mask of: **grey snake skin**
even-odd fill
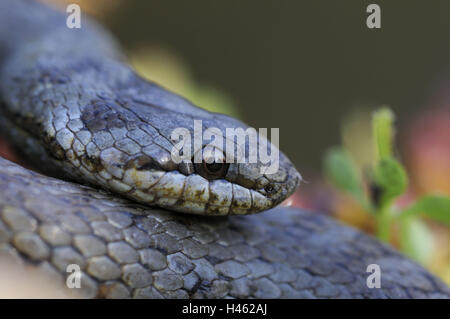
[[[280,171],[275,174],[260,174],[259,165],[231,164],[224,178],[209,180],[201,177],[191,164],[175,165],[167,155],[172,145],[168,138],[174,127],[189,126],[190,119],[201,118],[205,127],[248,127],[243,123],[223,115],[210,113],[197,108],[184,99],[140,78],[127,66],[109,35],[93,22],[85,23],[80,31],[65,28],[65,16],[44,6],[25,0],[0,0],[0,73],[1,131],[41,171],[54,177],[45,176],[0,158],[0,254],[37,269],[60,283],[63,291],[67,264],[78,264],[82,271],[81,288],[75,292],[83,297],[127,298],[450,298],[450,288],[420,266],[359,231],[340,225],[324,216],[290,208],[274,208],[258,215],[244,216],[274,207],[295,190],[302,179],[287,158],[280,153]],[[379,264],[382,272],[381,288],[369,289],[366,284],[367,264]],[[91,186],[81,185],[70,181],[80,181]],[[173,210],[197,215],[179,214]]]

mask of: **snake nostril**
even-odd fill
[[[265,186],[264,189],[267,193],[272,193],[274,191],[274,187],[273,186],[269,184],[270,185]]]

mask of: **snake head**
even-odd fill
[[[274,207],[294,192],[301,180],[301,176],[284,154],[279,151],[275,143],[270,143],[266,137],[242,122],[226,115],[211,113],[193,105],[185,99],[139,77],[127,66],[116,60],[90,58],[88,65],[83,55],[64,64],[71,76],[63,85],[58,83],[39,87],[44,91],[49,90],[49,95],[60,86],[81,87],[80,93],[70,97],[63,103],[54,103],[45,113],[43,124],[38,127],[47,138],[43,140],[44,146],[65,174],[69,174],[71,178],[94,185],[147,205],[160,207],[179,212],[206,215],[235,215],[256,213]],[[177,131],[181,130],[188,135],[181,146]],[[92,70],[91,65],[95,65],[98,77],[88,76]],[[120,75],[118,80],[112,81],[115,75]]]
[[[208,214],[231,215],[248,214],[255,213],[269,209],[279,204],[296,190],[302,180],[301,176],[286,156],[262,134],[233,118],[220,114],[213,114],[216,127],[212,130],[218,130],[212,144],[219,144],[213,146],[204,142],[202,152],[203,157],[193,158],[193,170],[188,173],[198,174],[209,182],[209,201],[206,207]],[[213,123],[207,120],[203,130],[210,130]],[[277,134],[279,130],[273,130],[272,139]],[[186,167],[186,163],[180,165]],[[190,161],[187,166],[191,167]]]
[[[264,136],[240,121],[225,115],[208,112],[195,106],[175,95],[155,86],[158,91],[164,98],[153,101],[132,100],[127,102],[121,101],[119,107],[116,102],[108,101],[100,103],[101,110],[95,111],[95,106],[90,105],[89,112],[98,114],[84,117],[96,120],[96,115],[105,118],[109,124],[101,125],[94,123],[93,127],[106,127],[112,134],[118,129],[111,126],[112,120],[120,114],[127,127],[136,128],[126,134],[126,139],[100,152],[101,175],[112,179],[105,181],[106,187],[137,201],[150,205],[157,206],[180,212],[204,215],[238,215],[255,213],[269,209],[277,205],[293,193],[300,183],[301,176],[286,156]],[[184,132],[183,138],[176,134],[177,130]],[[130,145],[136,145],[132,152],[129,151]],[[164,101],[164,106],[154,106]],[[260,155],[265,150],[265,158]]]

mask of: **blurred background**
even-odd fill
[[[371,234],[374,228],[371,216],[363,212],[348,196],[337,191],[328,184],[322,174],[322,161],[325,151],[331,146],[342,143],[352,154],[361,168],[371,164],[372,155],[370,116],[372,111],[382,105],[389,105],[396,116],[396,153],[410,175],[409,192],[398,201],[400,206],[427,192],[450,195],[450,42],[448,36],[450,29],[450,1],[424,1],[402,0],[392,1],[332,0],[300,1],[221,1],[199,0],[192,1],[88,0],[71,1],[45,0],[57,4],[78,3],[83,11],[96,17],[118,38],[138,73],[186,97],[199,106],[238,117],[254,127],[280,128],[280,148],[293,162],[308,182],[290,200],[291,205],[304,207],[332,215]],[[422,263],[450,284],[450,227],[425,220],[432,234],[428,256]],[[376,2],[381,8],[381,29],[366,28],[366,5]],[[396,245],[395,235],[392,244]]]

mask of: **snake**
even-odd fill
[[[247,130],[246,124],[230,116],[208,112],[166,89],[139,76],[128,63],[114,37],[93,19],[83,17],[81,28],[69,28],[66,23],[67,15],[52,7],[30,0],[0,0],[0,131],[27,163],[27,168],[0,157],[0,261],[8,260],[53,281],[57,290],[84,298],[450,298],[448,286],[420,265],[370,236],[321,214],[290,207],[277,206],[297,189],[303,179],[284,153],[279,152],[278,169],[272,173],[262,161],[225,162],[229,149],[214,148],[213,158],[174,160],[172,131],[181,127],[194,134],[195,121],[200,121],[202,129],[214,128],[222,133],[228,128]],[[377,288],[368,284],[368,265],[379,265],[381,282]],[[80,284],[76,288],[67,286],[69,265],[77,265]],[[257,142],[277,149],[264,135],[257,135]],[[231,150],[238,149],[241,145],[232,139]],[[244,145],[244,160],[249,156],[248,147]],[[205,143],[198,149],[205,150]]]

